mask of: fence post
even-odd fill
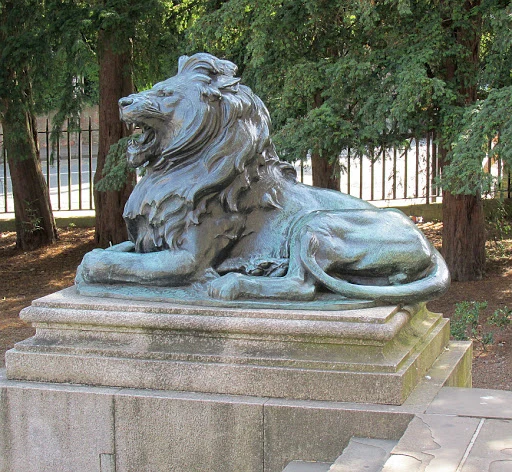
[[[417,198],[419,197],[419,140],[417,136],[413,139],[415,139],[415,151],[416,156],[415,169],[415,192],[414,197]]]
[[[407,199],[408,191],[408,149],[409,149],[408,145],[406,145],[403,156],[404,158],[404,199]]]
[[[374,169],[375,159],[375,150],[372,146],[370,154],[370,170],[371,176],[370,174],[371,179],[370,186],[370,200],[374,201],[374,191],[375,183],[374,179],[375,175]]]
[[[4,207],[6,214],[8,211],[8,200],[7,195],[8,195],[7,174],[7,153],[5,147],[2,142],[3,169],[3,176],[4,176],[3,180],[4,196]]]
[[[393,146],[393,184],[392,189],[393,199],[396,200],[397,192],[397,151],[396,146]]]
[[[77,148],[78,154],[77,152],[78,162],[78,193],[79,191],[78,202],[79,210],[82,210],[82,153],[82,127],[80,121],[80,125],[77,131]]]
[[[61,184],[60,163],[60,139],[57,140],[56,148],[57,176],[57,192],[58,210],[61,210]]]
[[[89,115],[88,126],[88,139],[89,137],[88,162],[89,192],[89,200],[90,208],[94,208],[93,200],[93,185],[92,162],[92,125],[91,118]]]
[[[351,147],[347,148],[347,194],[349,194],[350,196],[351,190],[351,148],[349,148]]]
[[[360,153],[360,183],[359,194],[359,198],[363,199],[363,159],[364,157],[362,153]]]
[[[385,194],[386,188],[386,149],[383,143],[382,146],[382,200],[386,200],[386,192]]]
[[[72,185],[72,177],[71,160],[71,156],[70,133],[70,121],[68,118],[67,123],[67,131],[66,129],[67,137],[67,159],[68,177],[67,182],[68,180],[68,210],[72,210],[72,201],[71,197]]]
[[[430,133],[427,133],[426,138],[426,204],[430,204],[430,176],[431,172],[430,165]]]
[[[51,190],[50,192],[51,185],[50,162],[51,158],[50,153],[50,139],[49,124],[49,120],[47,117],[46,120],[45,132],[46,154],[46,167],[47,183],[48,197],[51,202]]]
[[[436,135],[434,130],[432,133],[432,139],[431,143],[432,147],[432,161],[431,165],[432,171],[431,181],[432,191],[432,201],[434,204],[437,200],[438,191],[436,187],[435,182],[437,175],[438,164],[437,153],[437,146],[435,140]]]

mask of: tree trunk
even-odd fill
[[[443,225],[442,252],[450,271],[452,280],[459,281],[479,280],[483,277],[485,268],[485,219],[481,195],[454,195],[444,190],[443,195]],[[445,80],[450,81],[457,80],[459,89],[460,101],[461,106],[472,105],[477,99],[477,80],[479,72],[479,51],[481,35],[481,15],[477,13],[471,16],[471,24],[463,28],[455,29],[456,42],[460,45],[464,52],[458,59],[459,63],[454,59],[449,58],[446,62]],[[446,161],[449,146],[443,145],[439,149],[439,154],[441,173]],[[466,0],[463,6],[468,12],[479,7],[480,2]],[[460,62],[464,61],[462,68]]]
[[[115,144],[118,140],[129,135],[130,131],[126,125],[119,120],[118,99],[133,93],[132,66],[132,56],[131,47],[125,48],[125,52],[120,52],[118,47],[113,47],[113,32],[101,30],[98,37],[99,75],[99,88],[100,92],[99,109],[99,142],[97,166],[94,178],[95,185],[102,177],[105,160],[111,145]],[[96,226],[95,239],[98,244],[105,247],[111,244],[117,244],[127,239],[127,229],[122,217],[124,206],[133,188],[135,181],[135,174],[132,175],[122,190],[116,191],[110,191],[102,192],[95,190],[94,195],[96,214]],[[130,45],[129,39],[126,45]]]
[[[452,280],[457,281],[479,280],[483,277],[485,265],[485,224],[482,198],[478,195],[453,195],[445,191],[443,195],[443,221],[442,252],[450,270]]]
[[[340,191],[340,172],[339,159],[337,159],[332,165],[327,158],[323,157],[317,152],[313,152],[311,156],[312,172],[312,180],[313,186],[337,190]],[[313,97],[314,108],[318,108],[323,104],[323,99],[321,95],[321,91],[317,91]]]
[[[483,279],[485,266],[485,243],[486,239],[485,226],[485,218],[482,199],[480,195],[455,195],[445,190],[443,194],[442,210],[443,214],[442,253],[447,263],[453,281],[466,281]],[[445,164],[448,152],[446,146],[440,145],[438,152],[441,171]]]
[[[36,137],[35,120],[28,111],[24,111],[23,105],[4,100],[4,105],[6,112],[2,121],[5,148],[11,177],[15,212],[15,222],[17,237],[16,243],[17,247],[23,250],[32,250],[45,245],[55,243],[57,239],[57,231],[51,207],[48,189],[41,167]]]
[[[312,165],[313,186],[337,190],[340,191],[340,179],[339,174],[340,170],[338,160],[333,165],[327,159],[322,157],[317,153],[312,153],[311,159]]]

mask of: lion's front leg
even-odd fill
[[[106,250],[110,251],[123,252],[134,252],[135,250],[135,245],[133,242],[129,241],[124,241],[124,242],[114,245],[106,249]]]
[[[254,276],[250,276],[237,273],[230,273],[210,282],[209,287],[209,295],[212,297],[226,300],[245,299],[277,299],[301,301],[308,301],[314,299],[315,293],[315,287],[313,283],[303,277],[297,276],[274,277]]]
[[[105,250],[96,249],[86,254],[77,271],[76,283],[84,282],[89,283],[109,284],[120,283],[134,283],[163,286],[180,285],[193,280],[198,271],[199,263],[190,252],[183,250],[166,250],[149,253],[136,253],[131,251],[129,243],[123,244]]]

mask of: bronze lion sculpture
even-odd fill
[[[310,187],[297,182],[294,167],[279,160],[270,137],[270,116],[262,101],[246,86],[239,84],[234,63],[204,53],[181,57],[177,75],[157,84],[149,90],[119,100],[121,119],[142,129],[142,133],[129,144],[127,154],[129,164],[134,167],[144,166],[145,173],[132,192],[124,211],[130,241],[105,250],[95,250],[85,255],[77,274],[77,283],[100,284],[132,284],[173,287],[205,283],[210,297],[227,300],[258,299],[313,300],[318,291],[331,291],[343,298],[371,300],[384,303],[410,303],[437,298],[449,287],[449,272],[441,256],[407,217],[397,210],[379,209],[364,201],[339,192]]]

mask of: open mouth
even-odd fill
[[[139,153],[143,153],[147,151],[155,145],[156,141],[156,133],[154,129],[146,126],[142,126],[142,132],[129,141],[129,148],[133,151]]]
[[[134,168],[146,165],[153,161],[159,153],[159,141],[155,129],[145,125],[135,123],[135,126],[139,127],[142,133],[134,135],[129,141],[127,149],[127,157],[129,165]]]

